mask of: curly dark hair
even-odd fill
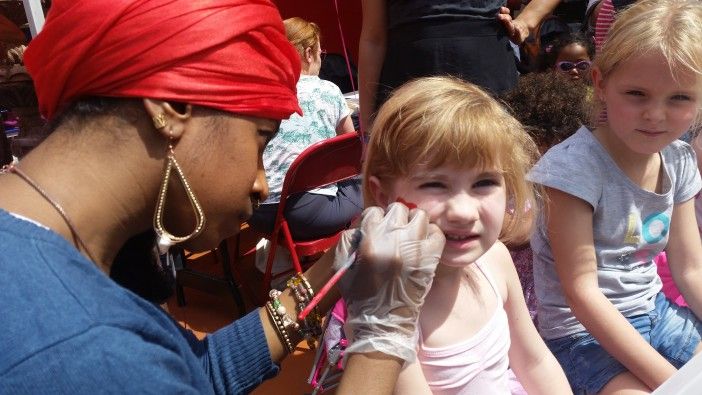
[[[571,80],[568,76],[558,73],[544,72],[546,73],[532,73],[521,76],[516,87],[501,96],[501,98],[515,118],[521,122],[539,147],[544,150],[558,143],[571,135],[582,125],[587,124],[589,114],[587,102],[589,101],[590,89],[587,85],[580,82]]]
[[[572,44],[577,44],[583,46],[587,51],[588,55],[591,60],[594,59],[595,53],[595,46],[592,38],[585,34],[580,32],[572,32],[568,33],[564,33],[555,38],[549,45],[542,47],[539,55],[537,59],[537,71],[545,71],[554,68],[558,55],[562,49]]]

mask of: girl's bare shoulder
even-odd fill
[[[499,290],[504,301],[506,301],[508,297],[508,289],[510,284],[515,281],[519,282],[514,264],[510,254],[506,246],[501,241],[496,241],[492,247],[479,259],[485,263],[483,267],[487,266]]]

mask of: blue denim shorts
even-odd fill
[[[656,297],[654,310],[646,314],[627,317],[632,326],[663,356],[677,368],[685,364],[692,356],[701,339],[702,324],[694,315],[690,309],[673,304],[660,292]],[[615,359],[587,332],[580,332],[564,337],[550,340],[546,340],[546,344],[562,366],[573,390],[574,394],[597,394],[612,378],[628,370]]]

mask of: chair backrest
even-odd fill
[[[276,213],[274,228],[271,234],[265,237],[272,241],[271,247],[269,251],[263,281],[263,288],[261,300],[265,300],[265,295],[271,287],[273,261],[278,242],[282,242],[290,250],[294,271],[303,272],[297,250],[297,244],[293,239],[284,215],[287,200],[291,195],[348,179],[360,174],[363,146],[358,132],[351,132],[318,142],[305,149],[293,162],[287,172],[282,186],[281,197]],[[339,237],[339,233],[330,236],[304,242],[314,244],[313,251],[316,247],[321,251],[332,246]]]
[[[281,206],[287,197],[291,195],[348,179],[360,174],[361,170],[362,144],[360,137],[357,132],[343,134],[332,138],[320,141],[308,147],[294,160],[286,174],[281,193]]]

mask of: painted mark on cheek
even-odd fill
[[[396,202],[404,204],[407,207],[411,210],[412,209],[414,209],[418,207],[416,204],[409,202],[400,197],[399,196],[396,200]]]

